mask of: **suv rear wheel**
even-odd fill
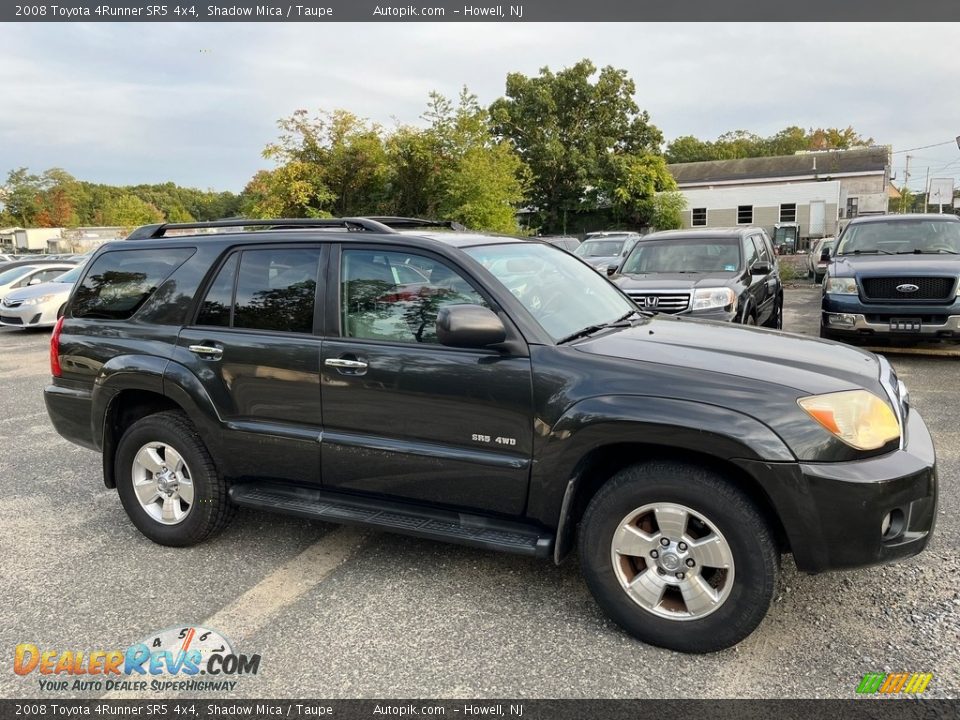
[[[751,634],[765,616],[776,587],[780,560],[776,544],[764,518],[749,500],[717,474],[699,467],[670,462],[651,462],[632,466],[615,475],[593,498],[583,518],[580,535],[580,554],[584,577],[599,604],[622,628],[646,643],[684,652],[711,652],[730,647]]]
[[[207,449],[187,417],[180,411],[167,411],[145,417],[131,425],[120,440],[115,458],[117,485],[121,503],[134,525],[147,537],[158,544],[181,547],[196,544],[222,529],[231,519],[234,509],[227,496],[227,485],[219,473]]]

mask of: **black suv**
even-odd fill
[[[673,314],[683,314],[699,318],[778,328],[782,327],[783,292],[778,263],[768,236],[761,228],[715,228],[707,230],[678,230],[653,233],[640,239],[615,271],[611,272],[611,279],[640,306],[648,310]]]
[[[960,217],[952,215],[909,214],[862,217],[851,220],[838,240],[822,286],[821,337],[841,339],[879,337],[914,340],[960,338]]]
[[[223,528],[236,505],[346,523],[561,561],[578,538],[582,571],[599,604],[628,631],[647,642],[683,651],[713,651],[745,638],[764,617],[776,588],[781,553],[792,552],[798,568],[810,572],[867,565],[913,555],[926,547],[935,521],[937,482],[932,439],[889,364],[877,355],[800,336],[643,313],[612,283],[575,257],[546,243],[465,232],[392,228],[363,218],[151,226],[96,251],[51,338],[52,384],[44,390],[49,416],[62,436],[102,453],[104,478],[142,534],[162,545],[191,546]]]

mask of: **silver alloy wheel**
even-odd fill
[[[151,442],[142,446],[135,455],[132,468],[133,489],[141,506],[152,519],[164,525],[176,525],[183,521],[188,515],[194,504],[194,486],[191,472],[180,454],[171,446],[162,442]]]
[[[663,502],[645,505],[631,512],[620,522],[611,542],[611,558],[617,579],[631,600],[644,609],[662,618],[681,621],[700,619],[717,610],[729,597],[734,581],[734,559],[728,543],[720,531],[707,517],[683,505]]]

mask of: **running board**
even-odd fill
[[[230,490],[231,501],[242,507],[337,523],[359,525],[412,536],[530,556],[547,558],[551,556],[555,537],[550,532],[531,525],[481,516],[339,494],[310,488],[254,482],[234,485]]]

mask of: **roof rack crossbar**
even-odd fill
[[[181,223],[166,223],[140,226],[125,238],[129,240],[144,239],[157,239],[165,237],[168,231],[202,229],[259,227],[275,229],[343,228],[349,231],[362,231],[384,233],[394,233],[395,231],[387,225],[370,218],[314,218],[252,219],[235,218],[213,221]]]

